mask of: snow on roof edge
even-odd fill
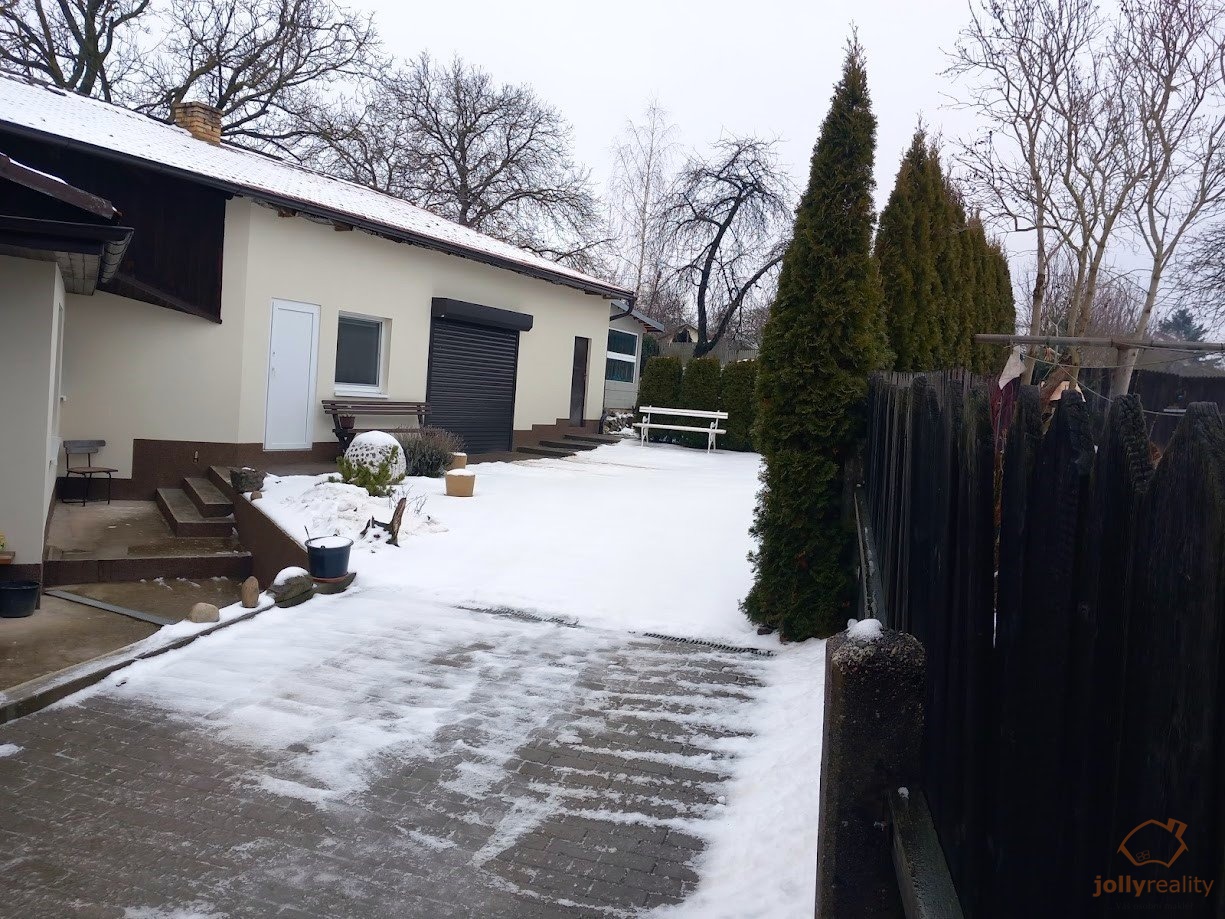
[[[406,242],[610,298],[632,297],[632,292],[614,283],[575,270],[446,219],[392,195],[281,160],[265,153],[229,144],[211,145],[192,137],[185,129],[103,101],[78,95],[37,80],[0,70],[0,125],[16,133],[96,151],[101,156],[152,165],[197,182],[346,223]],[[337,199],[336,190],[347,191],[401,220],[385,219]],[[158,156],[148,149],[150,137],[167,141],[167,149],[179,145],[178,156]],[[19,97],[30,90],[51,93],[63,102]],[[56,124],[53,107],[80,108],[76,118],[60,111],[64,124]],[[186,149],[183,142],[209,149]],[[296,193],[316,189],[316,196]]]

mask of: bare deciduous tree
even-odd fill
[[[1134,337],[1145,338],[1161,293],[1163,281],[1186,236],[1225,199],[1225,98],[1222,93],[1225,61],[1225,11],[1216,3],[1206,4],[1197,0],[1131,0],[1123,5],[1123,26],[1116,46],[1127,94],[1135,100],[1139,123],[1139,142],[1133,147],[1134,169],[1141,177],[1135,207],[1135,227],[1151,259],[1144,301],[1133,330]],[[1111,386],[1111,396],[1126,394],[1140,352],[1133,349],[1122,352]]]
[[[0,4],[0,65],[76,93],[112,101],[120,95],[121,85],[133,70],[137,59],[134,40],[143,27],[141,19],[149,9],[150,0],[9,0]]]
[[[676,129],[657,102],[647,105],[641,122],[629,121],[623,134],[614,147],[614,161],[609,187],[610,218],[609,222],[618,278],[637,293],[637,307],[646,314],[668,324],[676,324],[683,299],[676,287],[676,277],[669,267],[669,238],[664,213],[677,153]]]
[[[316,119],[321,146],[320,157],[337,175],[401,196],[449,219],[579,268],[591,268],[604,241],[589,172],[573,161],[571,128],[557,110],[536,96],[530,87],[495,83],[489,74],[456,58],[444,66],[423,55],[395,72],[384,75],[352,107]]]
[[[962,32],[952,54],[949,75],[970,81],[961,106],[974,112],[983,127],[980,135],[962,146],[958,159],[969,195],[985,209],[984,213],[1011,231],[1035,234],[1035,265],[1029,299],[1030,335],[1039,333],[1048,278],[1048,262],[1057,243],[1052,234],[1050,210],[1059,170],[1062,130],[1054,103],[1061,84],[1068,80],[1078,59],[1086,53],[1091,35],[1086,28],[1082,0],[986,0],[972,10],[970,25]],[[1027,356],[1024,380],[1032,378],[1034,351]]]
[[[706,157],[691,157],[678,175],[665,212],[670,236],[679,259],[677,272],[691,290],[698,333],[695,357],[709,353],[739,318],[744,307],[762,295],[782,261],[795,191],[777,161],[774,142],[753,138],[724,137]]]
[[[169,119],[172,103],[198,99],[221,109],[225,135],[285,150],[312,132],[307,113],[319,110],[328,88],[339,81],[368,76],[376,58],[379,41],[370,16],[355,14],[331,0],[175,0],[167,13],[166,36],[146,65],[146,89],[140,110]]]

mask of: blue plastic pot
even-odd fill
[[[31,616],[37,608],[40,591],[40,585],[38,581],[20,580],[13,581],[0,581],[0,618],[17,618]]]
[[[305,544],[308,552],[308,569],[312,577],[322,579],[333,579],[342,577],[347,574],[352,540],[337,536],[325,536],[308,539]]]

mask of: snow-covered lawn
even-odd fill
[[[474,498],[448,498],[441,479],[415,478],[405,481],[411,508],[423,497],[422,516],[406,517],[400,550],[367,540],[355,544],[350,564],[364,586],[410,587],[415,594],[462,606],[506,607],[577,620],[582,624],[723,641],[743,646],[777,647],[776,639],[760,639],[737,607],[751,583],[749,526],[758,483],[759,457],[755,454],[705,451],[627,441],[564,459],[475,465],[476,491]],[[392,501],[369,498],[357,487],[326,483],[328,476],[269,478],[258,506],[298,539],[337,532],[354,538],[373,512],[384,521],[390,518]]]

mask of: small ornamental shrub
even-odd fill
[[[638,399],[639,406],[653,406],[679,408],[682,380],[682,364],[679,357],[671,356],[658,356],[650,359],[644,365],[640,380]],[[656,432],[652,431],[649,438],[653,441],[666,441],[670,432]],[[653,416],[653,420],[657,420],[659,416]]]
[[[718,359],[711,357],[692,358],[685,366],[681,388],[680,401],[675,407],[691,410],[714,411],[719,410],[721,367]],[[677,432],[677,442],[685,446],[704,449],[708,446],[708,435],[695,432]],[[681,418],[678,423],[688,426],[705,427],[710,421],[699,418]]]
[[[720,407],[730,415],[724,424],[727,434],[719,439],[719,443],[727,449],[738,451],[752,451],[754,447],[753,430],[756,414],[756,392],[757,366],[756,361],[748,360],[728,364],[722,369]]]
[[[438,477],[444,473],[451,462],[453,454],[463,450],[463,439],[452,432],[435,427],[395,430],[394,435],[402,450],[405,460],[407,475],[416,476]]]
[[[398,446],[392,446],[374,466],[368,460],[352,459],[346,454],[338,458],[337,464],[342,483],[362,487],[373,497],[383,497],[389,495],[394,487],[404,479],[403,467]]]

